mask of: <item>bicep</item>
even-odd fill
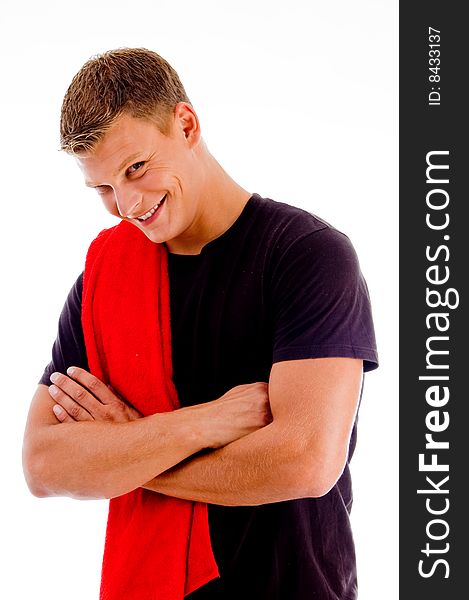
[[[49,377],[55,371],[64,373],[69,366],[78,366],[88,371],[88,365],[81,319],[81,305],[83,281],[83,274],[81,274],[72,287],[68,295],[60,315],[57,334],[52,350],[52,360],[46,367],[39,383],[49,385],[50,381]]]
[[[23,443],[23,468],[25,477],[29,487],[33,494],[40,496],[45,495],[42,488],[37,483],[35,474],[41,461],[40,456],[40,452],[44,445],[42,433],[46,428],[59,423],[52,410],[54,402],[49,393],[47,385],[39,384],[31,402],[26,424]]]
[[[270,285],[273,311],[273,362],[296,360],[309,358],[344,357],[363,359],[365,371],[377,367],[376,345],[368,290],[359,266],[357,255],[349,239],[333,229],[324,229],[297,240],[277,260],[277,267]]]
[[[290,438],[315,460],[324,465],[333,478],[342,472],[347,456],[349,441],[359,402],[363,368],[362,359],[333,357],[283,361],[273,363],[269,380],[269,398],[273,417]]]
[[[59,423],[52,410],[55,402],[49,393],[47,385],[39,384],[31,402],[27,419],[25,434],[26,437],[33,434],[39,430],[43,426],[51,425]]]

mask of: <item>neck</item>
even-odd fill
[[[179,254],[200,254],[204,245],[223,234],[238,218],[252,194],[244,189],[231,178],[207,150],[203,167],[204,179],[197,205],[197,211],[193,223],[182,240],[180,236],[176,244],[173,240],[166,242],[169,252]]]

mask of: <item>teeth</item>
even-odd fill
[[[152,208],[152,209],[142,216],[138,217],[139,220],[143,220],[143,221],[153,215],[156,210],[155,206],[154,208]]]
[[[146,213],[143,215],[139,217],[137,217],[138,220],[143,221],[147,220],[150,217],[154,214],[161,203],[166,197],[166,193],[161,200],[151,209]]]

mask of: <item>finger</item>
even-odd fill
[[[50,379],[53,383],[58,388],[74,401],[90,413],[98,412],[103,406],[101,402],[92,395],[89,391],[69,377],[61,373],[55,372],[50,377]]]
[[[63,423],[66,422],[75,422],[75,421],[60,405],[56,404],[57,405],[54,405],[52,409],[56,417],[59,421]]]
[[[76,421],[93,420],[92,415],[79,404],[76,402],[60,388],[56,385],[51,385],[48,389],[51,396],[60,407],[67,412],[70,417]],[[59,417],[60,413],[58,410],[53,412]]]
[[[116,397],[109,387],[98,378],[82,368],[72,366],[67,369],[67,374],[74,380],[79,383],[88,390],[96,398],[103,404],[109,404],[116,401]]]

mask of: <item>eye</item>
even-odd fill
[[[140,161],[133,164],[127,169],[127,173],[130,174],[134,173],[135,172],[141,168],[144,165],[144,161]]]

